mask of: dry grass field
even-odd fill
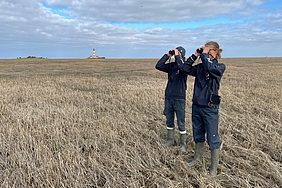
[[[20,59],[0,60],[0,187],[89,187],[93,188],[106,187],[137,187],[163,188],[170,187],[229,187],[282,187],[282,127],[281,122],[282,106],[282,58],[224,58],[220,61],[228,66],[221,82],[220,94],[222,99],[219,128],[222,142],[218,177],[210,178],[207,172],[210,162],[210,154],[206,143],[203,165],[190,168],[185,163],[193,158],[194,146],[191,129],[191,101],[194,77],[188,77],[186,118],[187,134],[187,155],[180,155],[178,146],[166,148],[162,145],[165,141],[166,135],[165,118],[162,113],[164,104],[164,91],[168,75],[155,69],[156,59]]]

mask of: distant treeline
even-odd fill
[[[43,57],[30,56],[25,57],[28,58],[34,58],[43,59]],[[22,59],[22,57],[17,57],[17,59]],[[47,58],[46,57],[46,59],[47,59]]]

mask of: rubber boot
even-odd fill
[[[182,154],[185,154],[186,152],[186,134],[180,134],[180,149]]]
[[[211,163],[209,171],[210,176],[214,177],[215,176],[217,175],[217,170],[219,162],[219,157],[220,149],[213,149],[215,150],[211,150]]]
[[[196,142],[195,148],[194,157],[192,161],[188,163],[187,162],[187,166],[191,167],[198,163],[201,164],[202,164],[202,160],[204,151],[204,142],[198,142],[197,144]]]
[[[167,147],[172,146],[175,144],[175,129],[167,129],[167,136],[166,143],[163,145]]]

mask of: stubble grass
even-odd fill
[[[194,146],[191,127],[191,103],[194,77],[188,77],[186,117],[187,137],[187,155],[180,155],[178,146],[166,148],[162,145],[165,141],[166,133],[165,119],[163,115],[164,91],[168,75],[154,69],[157,59],[32,59],[0,60],[0,123],[0,187],[7,187],[279,187],[282,183],[282,157],[281,96],[282,58],[232,58],[220,60],[228,66],[221,82],[220,94],[223,98],[220,110],[219,130],[222,142],[219,169],[219,175],[215,178],[210,178],[207,173],[210,162],[210,155],[207,143],[205,147],[204,162],[202,166],[188,168],[185,163],[193,158]]]

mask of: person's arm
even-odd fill
[[[170,69],[171,65],[171,63],[166,63],[167,60],[172,56],[173,56],[172,53],[171,54],[169,50],[166,55],[165,53],[162,58],[161,56],[161,58],[157,63],[155,67],[157,68],[155,69],[157,69],[164,72],[168,73]]]
[[[166,62],[169,58],[169,55],[168,54],[164,54],[158,61],[156,65],[155,66],[156,69],[164,72],[168,72],[169,70],[169,64],[166,64]]]
[[[210,60],[209,57],[208,53],[202,53],[200,57],[203,64],[204,68],[205,71],[209,72],[210,76],[216,78],[216,79],[220,79],[222,76],[226,68],[224,64],[219,64],[217,61],[217,59]]]
[[[195,70],[197,69],[195,65],[194,67],[193,64],[197,58],[198,57],[194,54],[193,54],[184,62],[179,56],[178,59],[176,55],[176,58],[179,70],[184,73],[189,75],[196,76],[197,71]]]

